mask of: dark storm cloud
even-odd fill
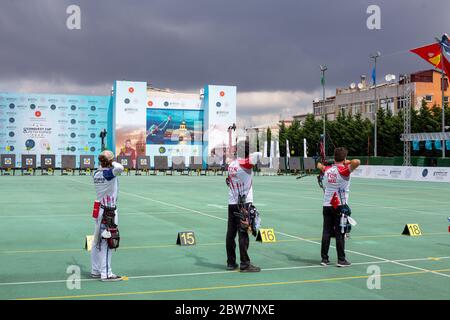
[[[0,5],[0,79],[2,83],[24,79],[73,83],[87,85],[110,83],[115,79],[150,80],[155,86],[182,89],[198,88],[205,83],[237,84],[240,91],[269,90],[314,90],[319,86],[318,64],[325,63],[329,66],[327,87],[340,86],[357,80],[360,74],[370,74],[370,53],[379,50],[385,54],[401,51],[432,41],[434,36],[450,30],[449,1],[364,1],[346,0],[336,1],[234,0],[220,1],[212,0],[116,1],[112,0],[60,1],[3,0]],[[380,60],[380,75],[387,72],[396,73],[428,67],[410,54],[405,52],[388,56]],[[371,31],[366,28],[366,9],[369,4],[378,4],[382,11],[382,30]],[[82,29],[71,31],[66,28],[66,7],[70,4],[79,4],[82,11]]]
[[[447,14],[450,5],[443,1],[289,1],[237,0],[129,1],[99,0],[80,1],[4,0],[0,3],[0,91],[107,94],[114,79],[123,79],[149,81],[158,87],[169,87],[180,90],[196,90],[206,83],[221,84],[234,84],[238,86],[238,111],[240,120],[248,124],[270,123],[292,115],[312,111],[311,100],[320,94],[318,64],[328,64],[327,79],[327,93],[334,94],[334,88],[356,82],[361,74],[370,75],[371,65],[369,53],[380,50],[384,56],[380,60],[378,75],[406,72],[429,67],[406,50],[432,41],[434,37],[450,29]],[[382,11],[382,30],[372,32],[366,28],[366,9],[369,4],[378,4]],[[82,30],[71,31],[66,28],[66,7],[71,4],[80,5],[82,12]]]

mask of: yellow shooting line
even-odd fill
[[[172,289],[158,290],[114,293],[94,294],[80,295],[64,296],[42,297],[26,298],[14,299],[17,300],[46,300],[69,299],[82,299],[86,298],[111,297],[137,295],[144,295],[168,293],[194,292],[199,291],[207,291],[229,289],[251,288],[258,287],[265,287],[283,285],[287,285],[311,283],[315,283],[361,279],[365,279],[371,277],[371,275],[360,275],[358,276],[340,277],[319,279],[299,280],[293,281],[277,282],[261,283],[247,284],[224,286],[203,287],[193,288],[186,288]],[[450,269],[442,269],[440,270],[416,271],[397,273],[385,274],[381,274],[380,277],[391,277],[423,274],[433,272],[448,272]]]
[[[29,253],[43,253],[66,252],[80,252],[87,251],[84,249],[44,249],[40,250],[29,250],[7,251],[0,251],[0,254],[8,254]],[[120,250],[128,250],[141,249],[164,248],[179,247],[179,245],[173,244],[170,245],[158,245],[140,246],[120,247]],[[213,243],[209,243],[197,244],[197,246],[207,246],[224,245],[224,242],[215,242]],[[290,242],[301,241],[294,239],[288,239],[284,240],[277,240],[277,242]]]
[[[47,253],[70,252],[82,252],[86,249],[38,249],[36,250],[28,250],[6,251],[0,251],[0,254],[9,254],[32,253]],[[168,245],[158,245],[140,246],[120,247],[120,250],[150,249],[157,248],[165,248],[178,247],[178,245]],[[378,235],[356,236],[352,236],[351,239],[379,238],[390,237],[404,237],[404,235],[398,234],[388,234],[384,235]],[[223,242],[215,242],[213,243],[209,243],[197,244],[197,246],[208,246],[223,245]],[[284,243],[291,242],[297,242],[302,240],[296,239],[286,239],[282,240],[277,240],[276,242]],[[422,236],[443,235],[449,232],[438,232],[436,233],[430,233],[422,234]],[[307,240],[322,240],[318,237],[312,237],[310,238],[304,238]]]

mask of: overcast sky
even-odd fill
[[[372,65],[369,55],[378,50],[384,55],[379,61],[379,80],[387,73],[397,74],[430,68],[407,50],[433,41],[434,37],[450,31],[450,0],[310,0],[306,1],[294,0],[121,0],[0,0],[0,92],[7,91],[92,94],[107,95],[114,80],[128,80],[147,81],[160,88],[170,88],[181,91],[197,91],[205,84],[237,85],[238,89],[238,115],[243,123],[257,125],[272,123],[281,118],[312,111],[312,99],[321,96],[319,64],[327,64],[327,94],[333,95],[336,87],[342,87],[359,80],[360,75],[365,74],[370,78]],[[381,7],[381,30],[369,30],[366,26],[367,6],[375,4]],[[81,6],[81,30],[68,30],[66,9],[71,3]]]

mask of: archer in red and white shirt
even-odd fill
[[[357,168],[360,164],[360,160],[356,159],[350,160],[346,159],[348,151],[344,148],[336,148],[334,152],[334,157],[335,163],[331,166],[326,166],[321,163],[317,163],[317,168],[324,174],[323,181],[324,188],[323,209],[323,228],[321,248],[321,256],[322,258],[321,265],[326,266],[330,264],[328,253],[330,245],[330,239],[334,236],[336,240],[337,260],[337,267],[342,267],[351,266],[350,262],[346,260],[345,251],[345,235],[340,231],[341,219],[341,212],[342,206],[348,204],[348,200],[350,183],[350,178],[351,172]]]
[[[249,162],[249,158],[244,159],[236,159],[229,164],[228,169],[229,192],[228,199],[229,197],[228,204],[230,205],[234,205],[238,204],[239,199],[239,194],[246,196],[246,203],[253,203],[253,164]]]
[[[346,160],[343,164],[336,164],[329,166],[324,167],[324,176],[323,180],[324,192],[323,206],[331,206],[336,207],[344,204],[348,204],[350,181],[351,168],[350,167],[350,161]]]
[[[249,142],[246,140],[238,142],[237,149],[243,152],[237,152],[245,157],[238,157],[229,164],[228,169],[228,175],[226,182],[229,188],[228,197],[228,216],[226,240],[227,262],[227,270],[236,270],[238,267],[241,272],[260,272],[260,268],[251,264],[248,252],[249,245],[248,224],[248,218],[246,224],[242,222],[241,217],[235,214],[243,209],[248,210],[249,206],[253,203],[253,165],[257,163],[259,157],[261,157],[261,153],[254,153],[250,155],[249,150]],[[236,262],[236,244],[235,240],[237,234],[239,239],[240,267]]]

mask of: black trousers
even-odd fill
[[[234,265],[236,262],[236,244],[235,240],[237,233],[239,240],[240,262],[240,268],[243,269],[247,268],[250,264],[250,259],[247,252],[249,247],[249,236],[247,232],[242,231],[241,232],[239,228],[240,224],[240,218],[235,216],[233,212],[238,212],[239,210],[237,205],[228,205],[228,225],[227,230],[226,239],[227,261],[228,265]]]
[[[336,241],[336,247],[338,259],[340,261],[345,260],[345,242],[344,235],[340,231],[340,211],[339,206],[336,210],[332,207],[327,207],[323,206],[323,230],[321,248],[321,255],[322,259],[329,259],[328,253],[330,245],[331,237],[335,237]]]

